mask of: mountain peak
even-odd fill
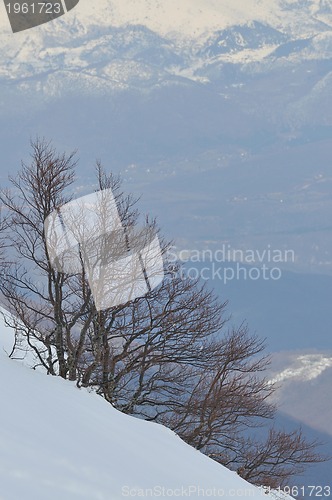
[[[244,24],[257,21],[288,33],[312,35],[321,29],[321,24],[326,22],[327,28],[332,26],[332,11],[331,2],[324,0],[305,0],[300,2],[291,0],[227,0],[167,0],[167,2],[159,0],[108,0],[98,0],[98,3],[87,0],[80,0],[79,5],[65,16],[40,27],[34,29],[35,34],[39,31],[56,31],[63,22],[71,23],[73,19],[77,19],[85,26],[124,26],[130,24],[138,24],[143,25],[162,36],[191,38],[227,28],[233,25]],[[10,33],[9,23],[6,17],[4,5],[2,5],[3,12],[1,18],[0,28],[2,32]],[[24,32],[14,36],[25,36]]]

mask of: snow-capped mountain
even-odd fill
[[[96,2],[81,0],[74,10],[58,19],[42,26],[13,35],[10,30],[3,4],[0,28],[1,62],[0,81],[13,84],[16,80],[19,89],[23,92],[28,88],[39,89],[46,95],[59,95],[66,87],[66,83],[93,92],[127,88],[131,85],[153,86],[159,83],[172,81],[180,76],[203,82],[211,79],[210,64],[228,62],[245,64],[255,61],[261,62],[269,57],[275,58],[320,59],[329,57],[332,40],[332,8],[330,4],[317,1],[294,2],[290,0],[239,0],[235,2],[228,0],[170,0],[166,2],[147,0],[133,0],[125,2],[118,0],[100,0]]]
[[[229,27],[236,24],[245,24],[254,21],[258,21],[294,35],[299,36],[314,34],[326,24],[325,30],[332,22],[331,6],[329,0],[253,0],[204,0],[168,0],[164,2],[160,0],[129,0],[125,2],[118,0],[99,0],[98,3],[87,0],[80,0],[79,4],[66,17],[65,21],[67,25],[75,20],[83,26],[94,26],[99,27],[112,25],[117,27],[132,24],[143,25],[162,36],[191,38],[206,35],[212,31]],[[4,7],[2,7],[3,15],[0,27],[9,33]],[[48,31],[48,27],[44,26],[41,30]]]
[[[296,352],[287,352],[277,353],[273,355],[273,359],[271,377],[271,382],[275,383],[279,388],[275,394],[281,411],[304,424],[332,436],[332,413],[331,404],[329,396],[331,390],[332,372],[332,351],[325,351],[309,352],[304,351]]]

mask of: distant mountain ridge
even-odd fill
[[[300,421],[316,430],[320,431],[332,436],[332,413],[331,402],[329,397],[332,378],[332,350],[302,351],[298,351],[282,352],[273,354],[271,370],[271,379],[279,388],[275,395],[279,404],[280,410],[289,416]]]
[[[201,52],[203,54],[212,57],[222,54],[238,52],[238,51],[246,49],[256,50],[265,46],[271,46],[283,44],[290,39],[289,37],[281,32],[269,26],[257,21],[246,24],[233,26],[224,30],[216,31],[204,46]]]
[[[119,0],[100,0],[96,3],[82,0],[75,9],[67,15],[43,26],[14,35],[9,32],[4,11],[0,27],[1,64],[0,83],[16,83],[18,90],[34,89],[31,79],[37,79],[45,95],[59,94],[63,88],[55,76],[61,71],[67,71],[75,81],[75,73],[82,73],[81,87],[92,90],[96,88],[95,78],[99,79],[97,87],[106,90],[120,90],[125,86],[141,87],[140,81],[150,80],[148,86],[180,77],[202,82],[211,80],[209,65],[219,58],[220,63],[246,64],[252,61],[264,62],[268,56],[287,59],[296,53],[300,59],[320,59],[329,58],[332,44],[332,4],[316,1],[294,2],[290,0],[240,0],[236,2],[228,0],[184,0],[180,3],[170,0],[166,3],[158,1],[144,0],[123,2]]]
[[[332,26],[332,14],[330,2],[318,0],[306,0],[302,1],[286,0],[183,0],[168,0],[164,2],[160,0],[128,0],[124,3],[120,0],[102,0],[93,4],[87,0],[81,0],[78,10],[73,15],[85,25],[90,24],[102,26],[110,23],[115,26],[122,26],[132,24],[141,24],[163,36],[174,38],[178,36],[193,38],[206,35],[211,32],[220,29],[225,29],[237,24],[244,25],[253,21],[258,21],[296,37],[303,37],[317,32]]]

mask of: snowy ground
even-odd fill
[[[220,498],[249,497],[254,500],[261,498],[275,498],[250,485],[235,474],[188,446],[172,432],[162,426],[133,418],[122,414],[97,395],[76,388],[74,384],[29,369],[20,362],[8,359],[5,350],[9,349],[13,333],[0,324],[0,397],[2,402],[0,416],[0,500],[73,500],[77,499],[98,500],[115,500],[125,498],[169,498],[184,497],[198,498],[211,497]]]

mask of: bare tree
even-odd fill
[[[32,146],[31,165],[24,164],[16,178],[9,178],[13,189],[1,191],[0,198],[4,211],[2,238],[4,243],[11,251],[1,279],[1,290],[5,305],[11,314],[6,316],[7,323],[14,327],[17,333],[23,336],[27,344],[36,356],[36,363],[44,366],[48,373],[53,375],[57,374],[64,378],[74,378],[72,363],[74,355],[80,345],[77,335],[84,336],[84,328],[78,322],[83,318],[81,313],[86,312],[91,293],[82,286],[80,295],[81,301],[77,304],[76,295],[72,290],[73,280],[82,283],[82,276],[68,276],[55,270],[51,264],[47,250],[44,232],[44,221],[51,212],[72,199],[69,189],[74,180],[75,161],[74,154],[58,155],[48,142],[37,140]],[[71,335],[75,330],[75,340]]]
[[[243,440],[242,445],[243,453],[238,455],[236,460],[239,465],[238,471],[239,475],[250,482],[261,485],[273,488],[282,488],[289,485],[292,477],[303,473],[308,465],[329,460],[329,457],[324,457],[318,453],[317,447],[321,445],[317,440],[308,442],[300,429],[289,432],[278,430],[270,428],[265,442],[259,441],[249,438]]]
[[[100,163],[97,164],[97,192],[112,190],[122,230],[107,232],[109,217],[103,218],[107,210],[97,208],[102,215],[97,240],[93,236],[87,245],[78,246],[72,255],[65,244],[63,253],[57,250],[61,243],[55,236],[53,256],[45,234],[45,224],[55,213],[54,224],[61,224],[62,206],[72,203],[76,164],[74,154],[59,155],[49,143],[38,140],[32,144],[32,156],[30,165],[23,164],[16,178],[11,178],[12,190],[1,190],[0,199],[4,209],[1,232],[3,245],[9,249],[0,282],[0,289],[7,309],[6,322],[15,329],[16,339],[13,356],[24,346],[35,354],[36,364],[45,368],[48,374],[76,381],[79,387],[90,387],[123,412],[168,425],[188,443],[257,484],[282,485],[284,481],[308,464],[324,460],[315,450],[315,443],[308,443],[300,433],[285,433],[271,429],[266,442],[256,443],[248,434],[251,429],[273,420],[275,408],[269,401],[274,388],[263,376],[269,360],[264,353],[264,343],[249,332],[245,325],[235,328],[227,328],[226,302],[222,302],[198,280],[184,278],[177,265],[165,266],[165,278],[161,284],[143,295],[106,307],[97,307],[94,293],[96,270],[103,266],[107,271],[103,278],[112,293],[118,282],[112,266],[105,266],[116,252],[123,253],[143,244],[152,232],[158,234],[157,222],[146,217],[143,231],[137,230],[139,217],[135,199],[123,194],[119,178],[106,174]],[[72,226],[78,240],[90,227],[76,202]],[[162,253],[166,254],[168,245],[159,235]]]

